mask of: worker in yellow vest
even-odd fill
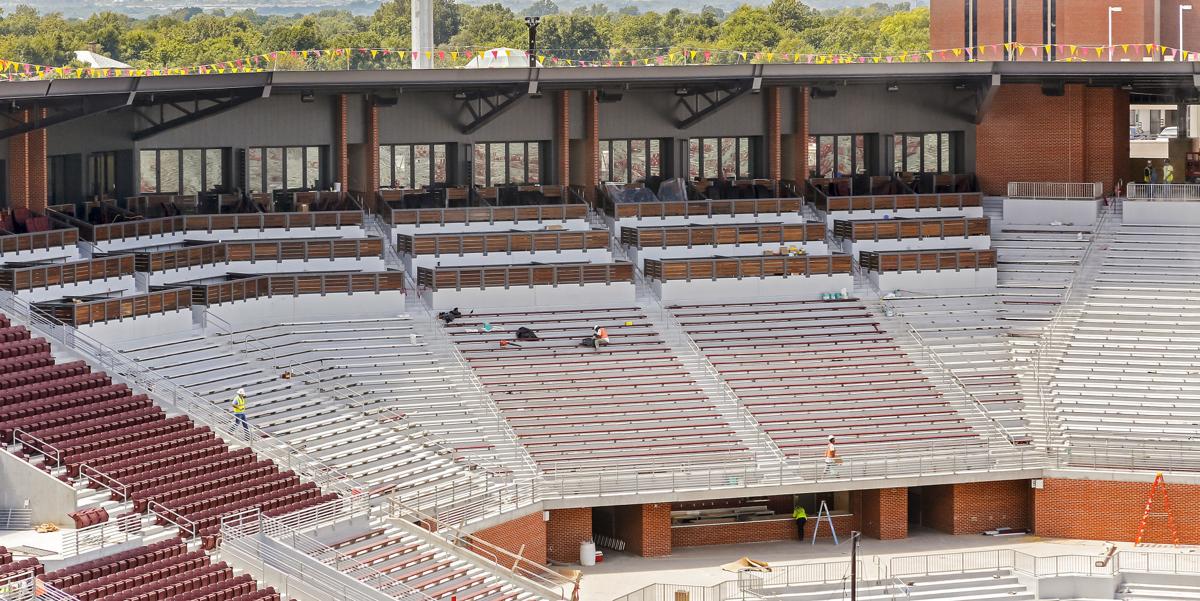
[[[798,537],[801,541],[805,538],[804,530],[807,518],[807,514],[804,507],[798,505],[794,508],[793,517],[797,526]]]
[[[246,402],[245,391],[243,388],[239,388],[236,392],[232,402],[232,407],[235,417],[235,427],[240,424],[245,435],[249,437],[249,431],[248,424],[245,412],[247,404]]]
[[[1174,183],[1174,171],[1173,166],[1170,162],[1166,162],[1163,167],[1163,183],[1168,184]]]

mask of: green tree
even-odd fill
[[[453,47],[483,49],[498,47],[524,48],[527,44],[528,34],[526,25],[509,9],[497,3],[473,7],[463,7],[462,28],[450,41]]]
[[[821,17],[818,12],[798,0],[772,0],[767,9],[768,16],[782,29],[789,32],[799,32],[819,24]]]
[[[909,11],[892,14],[882,19],[879,26],[880,39],[878,49],[882,52],[890,54],[925,50],[930,48],[930,15],[928,7],[920,7]]]
[[[547,50],[560,58],[575,60],[597,60],[607,54],[599,51],[611,47],[611,42],[598,25],[598,18],[572,14],[568,15],[554,15],[543,18],[538,30],[539,47]]]
[[[783,38],[784,32],[779,25],[772,20],[767,10],[747,5],[743,5],[731,13],[721,26],[718,44],[720,48],[747,51],[762,51],[775,49]]]

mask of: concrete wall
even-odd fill
[[[485,307],[491,310],[503,308],[552,307],[624,306],[635,303],[635,289],[632,282],[615,282],[611,284],[569,284],[557,286],[530,286],[502,288],[443,289],[426,293],[431,300],[433,310],[444,310],[456,307]]]
[[[956,271],[952,270],[934,270],[903,272],[869,273],[869,278],[878,289],[883,291],[900,290],[919,292],[942,292],[972,290],[994,290],[997,285],[997,268],[985,268]]]
[[[650,286],[663,302],[725,302],[761,300],[771,298],[793,298],[816,299],[823,293],[830,293],[853,288],[853,276],[849,274],[801,276],[733,279],[653,281]]]
[[[1124,201],[1122,206],[1123,214],[1123,223],[1129,225],[1200,225],[1200,203],[1196,202],[1144,201]]]
[[[74,522],[67,517],[68,513],[75,511],[77,504],[76,491],[69,485],[54,478],[5,450],[0,449],[0,507],[13,508],[23,508],[28,500],[34,524],[52,522],[64,527],[74,527]]]
[[[208,306],[208,311],[236,328],[246,328],[295,321],[302,321],[322,318],[347,319],[356,317],[397,315],[404,314],[404,293],[397,291],[378,293],[371,293],[283,296],[277,296]]]
[[[1067,223],[1078,225],[1091,225],[1097,222],[1100,209],[1103,205],[1103,201],[1021,199],[1005,198],[1003,205],[1004,223],[1019,225],[1047,225],[1052,222]]]

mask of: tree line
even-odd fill
[[[773,0],[766,6],[744,5],[728,13],[708,5],[697,11],[640,12],[631,6],[612,12],[600,3],[561,12],[552,0],[539,0],[519,13],[499,3],[474,6],[450,0],[434,0],[434,42],[440,49],[457,50],[528,46],[524,16],[539,15],[538,47],[561,58],[592,61],[613,58],[646,58],[653,49],[701,49],[783,53],[885,55],[929,49],[929,9],[902,3],[820,11],[797,0]],[[184,9],[138,20],[115,12],[99,12],[85,19],[68,19],[57,13],[42,14],[30,5],[0,13],[0,59],[44,65],[72,65],[75,50],[91,49],[138,68],[208,64],[277,51],[337,48],[410,48],[410,0],[387,0],[370,17],[339,10],[292,16],[262,15],[250,10],[233,12]]]

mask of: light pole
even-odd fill
[[[1113,14],[1122,12],[1122,7],[1108,6],[1108,59],[1110,63],[1113,59]]]
[[[1179,7],[1178,27],[1179,29],[1179,47],[1177,51],[1177,61],[1183,61],[1184,34],[1183,15],[1184,11],[1188,11],[1192,10],[1192,5],[1188,4],[1184,5],[1182,3]]]

